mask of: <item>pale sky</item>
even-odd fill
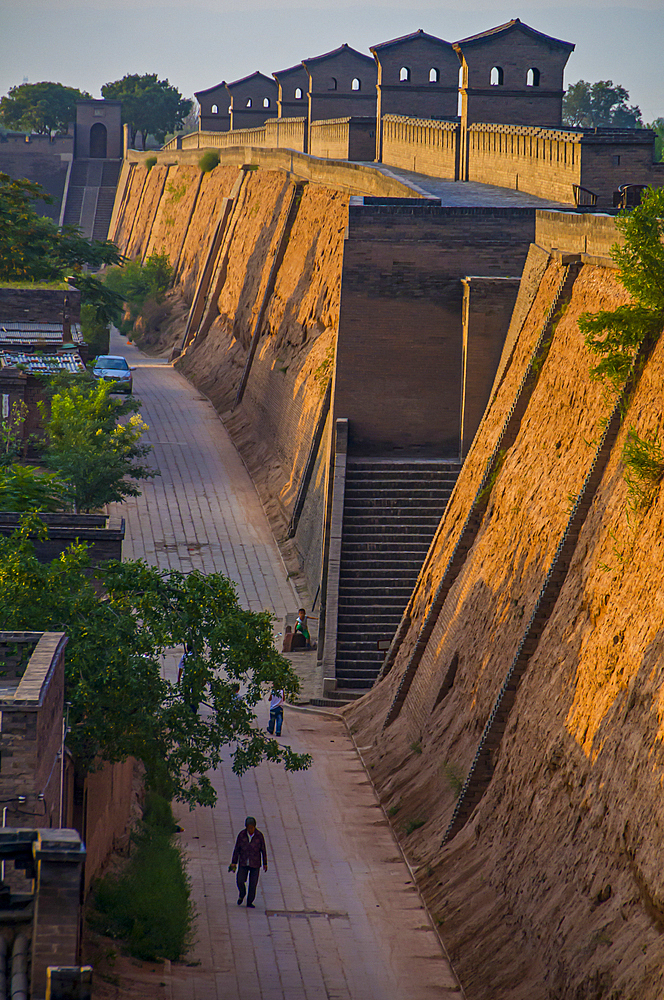
[[[610,0],[581,0],[573,5],[553,6],[549,0],[528,0],[508,6],[494,0],[476,0],[469,9],[468,0],[402,0],[398,6],[386,6],[378,0],[311,0],[305,8],[300,0],[242,0],[196,0],[189,6],[185,0],[0,0],[0,96],[27,77],[29,82],[49,80],[80,88],[99,98],[101,85],[130,73],[155,72],[179,88],[186,97],[224,80],[231,81],[259,69],[268,74],[346,43],[366,53],[371,45],[421,28],[450,42],[518,17],[536,29],[577,44],[567,66],[565,81],[610,79],[630,91],[630,103],[639,105],[645,121],[664,116],[664,0],[635,0],[630,8]]]

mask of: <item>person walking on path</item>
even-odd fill
[[[241,905],[245,896],[247,877],[249,878],[249,885],[247,895],[247,908],[254,908],[254,902],[260,871],[261,859],[263,863],[263,869],[266,873],[268,866],[265,839],[263,835],[257,828],[256,819],[249,815],[245,821],[245,829],[238,834],[229,870],[237,873],[238,900],[237,905]]]
[[[270,735],[274,734],[276,724],[276,736],[280,738],[282,729],[283,722],[285,695],[285,690],[281,690],[273,689],[271,694],[270,703],[270,712],[267,730]]]

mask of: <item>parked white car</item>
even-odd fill
[[[92,371],[93,377],[107,381],[113,381],[117,382],[116,391],[123,392],[131,394],[133,390],[133,383],[132,372],[135,368],[129,366],[125,358],[120,356],[100,356],[96,359]]]

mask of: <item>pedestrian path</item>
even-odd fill
[[[313,765],[306,773],[287,774],[280,765],[265,764],[238,779],[227,761],[210,776],[219,797],[215,808],[179,813],[198,917],[195,946],[186,965],[174,965],[165,980],[168,1000],[429,1000],[459,997],[461,993],[349,735],[338,718],[287,707],[282,738],[298,751],[312,753]],[[253,485],[212,406],[169,365],[143,355],[116,335],[111,349],[137,366],[134,383],[162,476],[144,485],[142,497],[122,507],[128,525],[125,554],[166,568],[220,570],[235,580],[242,603],[253,610],[267,608],[280,616],[296,607],[296,600]],[[255,910],[238,907],[234,876],[228,872],[234,842],[247,814],[254,815],[267,840],[269,871],[260,877]],[[267,722],[268,708],[264,703],[260,722]],[[174,656],[165,669],[175,672]]]

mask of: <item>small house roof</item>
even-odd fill
[[[86,372],[85,367],[77,351],[71,350],[55,353],[38,352],[30,353],[18,350],[0,350],[0,368],[15,368],[20,365],[28,372],[34,374],[49,374],[61,371],[67,371],[73,373]]]
[[[226,81],[222,80],[221,82],[213,86],[203,90],[194,93],[195,98],[200,98],[201,96],[205,96],[225,88],[226,86]]]
[[[302,61],[290,67],[273,73],[273,77],[278,80],[282,78],[300,73],[307,73]]]
[[[397,47],[419,39],[423,39],[441,46],[452,48],[452,43],[446,41],[436,36],[431,35],[423,31],[423,29],[418,29],[417,31],[371,46],[370,51],[374,52],[383,50],[392,47]]]
[[[567,42],[542,33],[522,22],[518,17],[503,24],[460,40],[454,43],[455,49],[466,48],[489,41],[499,36],[518,30],[546,43],[550,46],[565,48],[571,52],[575,47],[574,43]]]
[[[229,91],[233,88],[253,80],[259,80],[269,84],[275,87],[275,82],[273,78],[266,75],[259,71],[255,71],[254,73],[234,81],[225,85]]]
[[[46,322],[6,321],[0,320],[0,343],[25,347],[43,344],[50,347],[56,347],[63,344],[64,336],[63,322]],[[71,323],[70,328],[72,340],[77,343],[82,343],[81,324]]]
[[[331,60],[336,58],[343,53],[347,52],[355,56],[359,59],[375,67],[375,63],[374,59],[352,48],[346,42],[344,44],[335,49],[318,56],[309,58],[303,60],[303,65],[308,66],[321,63],[325,61]]]

